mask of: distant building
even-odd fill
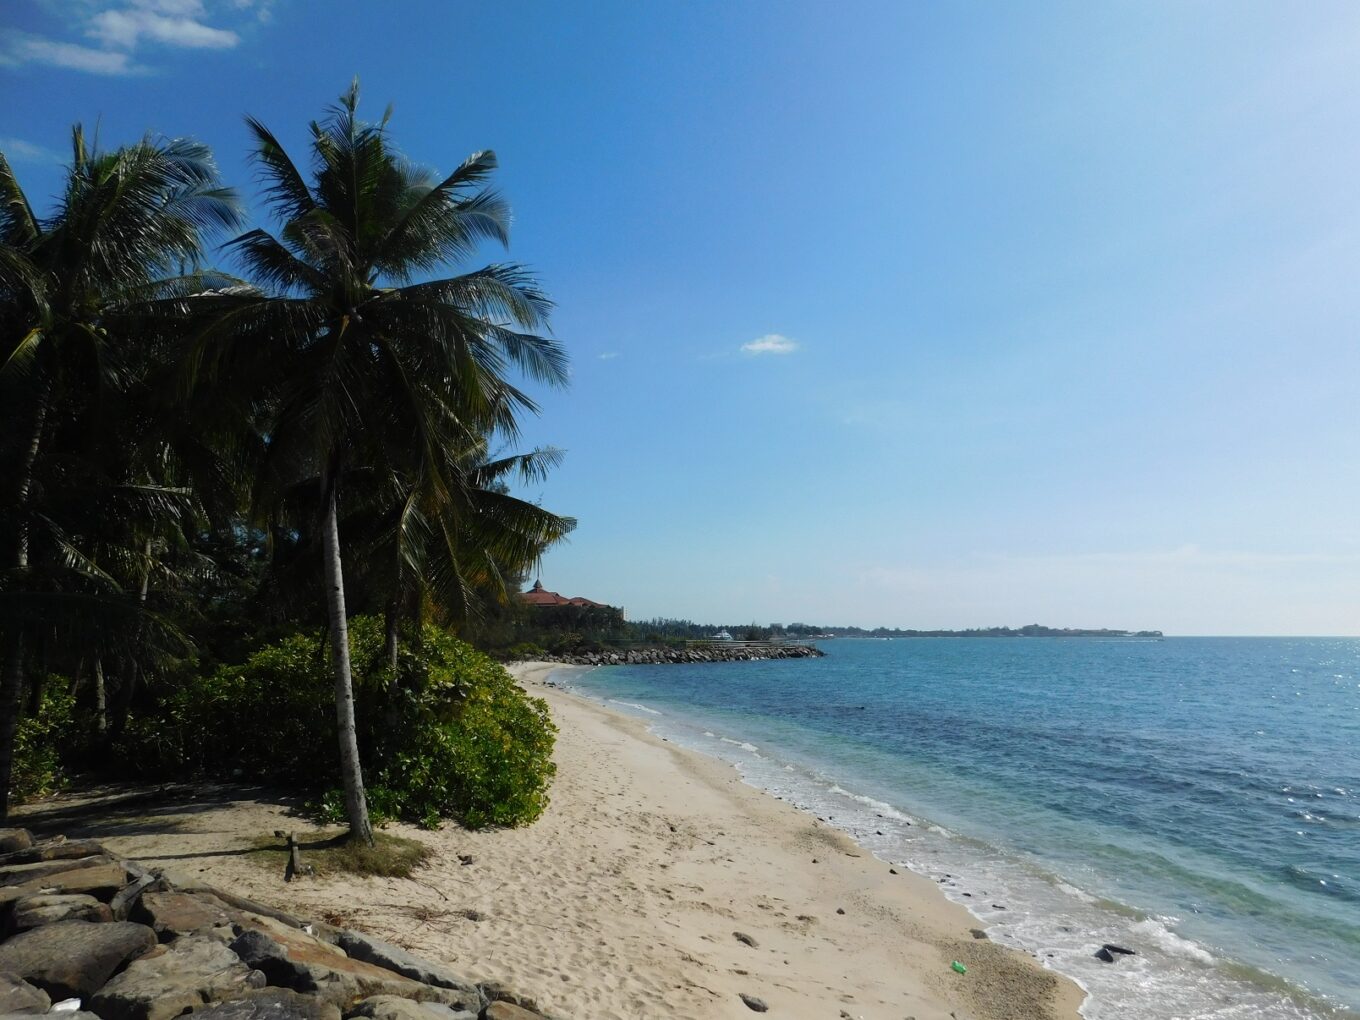
[[[555,592],[544,589],[541,580],[537,580],[531,590],[521,593],[520,597],[526,604],[537,607],[550,608],[571,606],[575,607],[601,609],[613,609],[614,607],[582,597],[567,597]]]
[[[580,596],[570,597],[545,589],[540,580],[536,581],[529,591],[520,593],[520,599],[527,606],[532,607],[532,615],[538,625],[550,628],[584,633],[595,631],[612,631],[624,623],[624,612],[622,608],[608,605]]]

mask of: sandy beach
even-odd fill
[[[748,1017],[742,993],[764,1000],[772,1017],[939,1020],[1040,1020],[1076,1018],[1081,989],[1023,954],[970,934],[978,923],[925,878],[890,868],[828,825],[742,783],[732,767],[654,737],[641,723],[544,683],[554,664],[523,664],[512,668],[525,687],[548,700],[559,729],[552,803],[538,823],[519,830],[468,832],[453,826],[431,833],[395,825],[392,830],[432,844],[436,859],[413,880],[331,877],[289,883],[247,849],[278,828],[307,831],[288,806],[262,797],[205,793],[196,800],[112,810],[75,825],[61,816],[77,798],[35,805],[19,813],[37,827],[59,825],[71,835],[95,833],[120,852],[166,868],[178,881],[206,881],[293,911],[361,928],[431,957],[451,961],[477,981],[497,980],[532,998],[549,1015],[579,1018]],[[968,967],[964,976],[950,968],[955,959]]]

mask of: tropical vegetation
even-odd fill
[[[249,118],[262,201],[274,222],[248,229],[242,203],[198,142],[149,138],[103,153],[76,128],[64,192],[52,210],[40,215],[0,153],[0,542],[0,819],[13,796],[38,792],[59,768],[93,763],[143,772],[240,768],[267,778],[295,777],[362,842],[372,842],[370,811],[432,823],[450,815],[473,825],[525,822],[541,811],[551,770],[551,725],[542,707],[456,638],[501,611],[543,552],[570,532],[574,522],[512,494],[513,479],[541,480],[559,459],[553,449],[511,454],[523,416],[538,411],[524,385],[563,385],[567,354],[545,331],[551,304],[524,266],[500,262],[460,271],[487,246],[508,244],[509,207],[490,185],[495,155],[477,151],[444,176],[411,164],[392,142],[388,119],[362,121],[357,82],[309,130],[308,160],[299,166],[265,124]]]

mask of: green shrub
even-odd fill
[[[61,789],[66,781],[62,758],[64,752],[75,750],[79,743],[73,730],[74,698],[50,682],[38,714],[20,719],[17,731],[11,787],[11,796],[16,803],[51,794]]]
[[[403,818],[432,828],[450,816],[471,827],[525,824],[541,815],[555,768],[551,759],[555,730],[544,702],[524,694],[500,665],[445,632],[427,626],[418,649],[402,648],[395,678],[383,657],[383,630],[378,620],[361,617],[350,620],[351,653],[361,756],[371,811],[376,819]],[[319,797],[317,808],[324,819],[343,820],[343,798],[335,788],[339,774],[332,678],[322,634],[296,634],[257,651],[244,663],[190,679],[163,701],[154,715],[135,720],[121,746],[127,762],[142,772],[160,775],[193,772],[223,776],[240,775],[287,785]]]

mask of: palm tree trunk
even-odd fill
[[[22,633],[16,630],[10,640],[0,679],[0,820],[7,818],[15,748],[24,681],[24,646]],[[21,461],[16,502],[16,538],[13,562],[21,574],[29,565],[29,535],[28,506],[34,468],[44,432],[51,388],[49,380],[44,383],[39,395],[30,441]]]
[[[107,712],[106,689],[102,658],[97,656],[94,661],[93,675],[95,702],[95,725],[97,741],[102,745],[107,735]]]
[[[385,654],[391,674],[390,682],[393,689],[397,687],[396,673],[398,660],[399,640],[399,602],[397,594],[393,594],[389,601],[386,612]]]
[[[23,646],[21,637],[17,632],[11,639],[5,660],[4,673],[0,677],[0,823],[8,817],[10,787],[12,778],[14,753],[22,698],[23,674]]]
[[[333,476],[326,484],[323,530],[324,567],[335,692],[342,775],[351,837],[372,845],[374,841],[367,808],[358,749],[348,639],[341,556],[338,530],[336,488]]]
[[[24,453],[20,468],[16,503],[17,507],[15,565],[22,570],[28,566],[29,554],[29,526],[27,509],[32,486],[33,473],[43,436],[49,407],[51,386],[50,380],[44,383],[38,397],[29,445]]]
[[[143,555],[144,563],[143,576],[140,583],[138,606],[139,610],[137,656],[127,663],[123,684],[119,687],[119,695],[110,732],[110,739],[114,741],[120,738],[125,728],[137,687],[145,675],[143,660],[145,652],[143,645],[145,634],[145,609],[148,595],[151,564],[152,540],[148,537],[144,543]]]

